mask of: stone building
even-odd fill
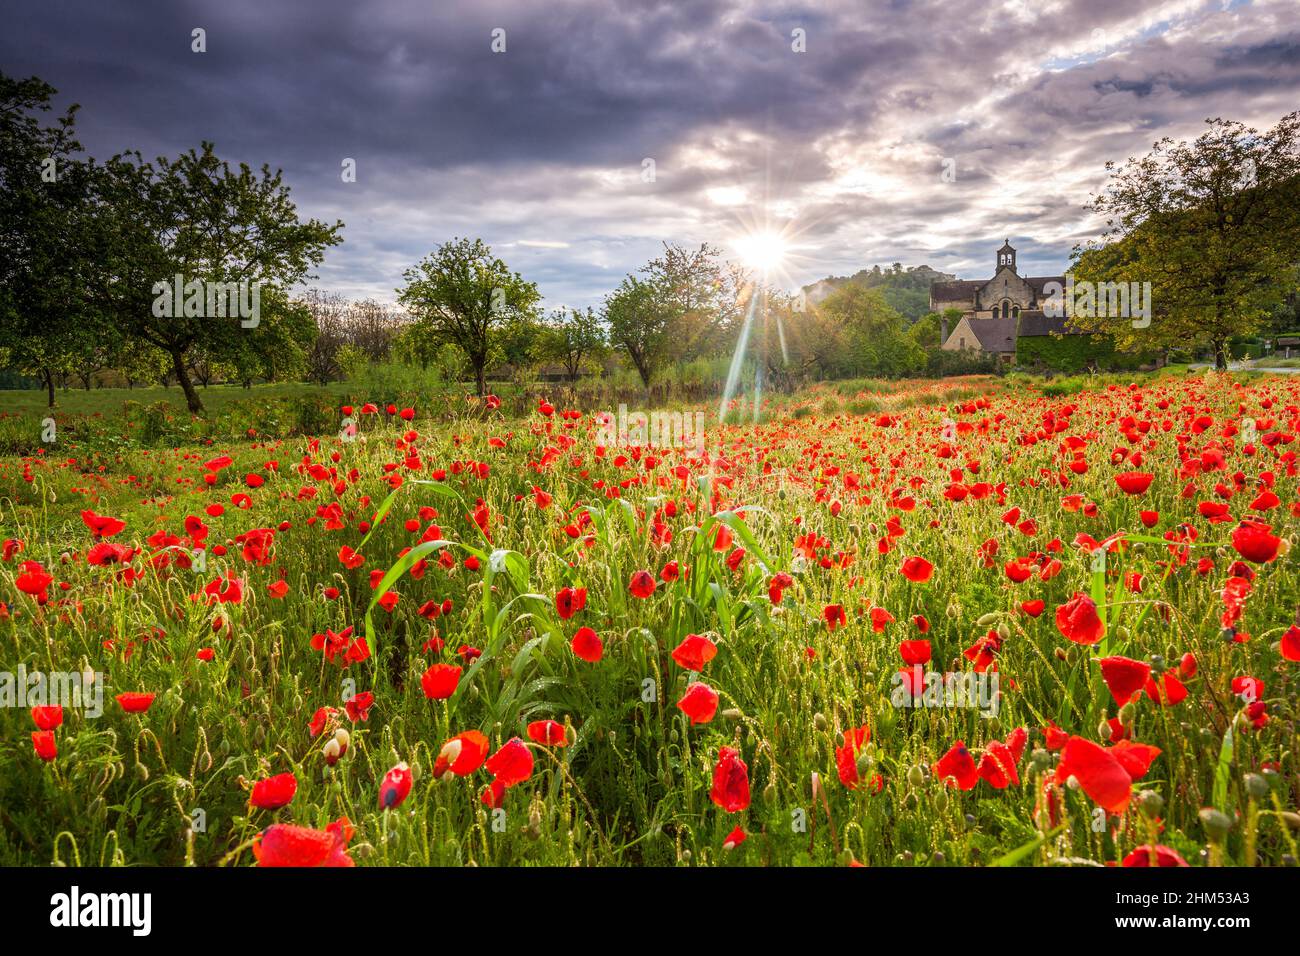
[[[933,283],[930,290],[930,309],[942,315],[949,309],[960,310],[962,315],[955,328],[947,333],[945,321],[941,348],[952,351],[971,349],[992,354],[1010,365],[1015,359],[1017,340],[1022,337],[1074,333],[1065,317],[1056,317],[1044,311],[1047,300],[1065,284],[1064,276],[1025,277],[1018,274],[1015,251],[1008,239],[996,254],[996,268],[991,280],[959,280]],[[1049,283],[1059,283],[1056,288],[1047,288]]]

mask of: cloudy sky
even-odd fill
[[[715,243],[730,252],[748,232],[784,231],[791,247],[781,284],[792,286],[877,264],[928,264],[970,279],[991,275],[994,251],[1008,235],[1019,250],[1022,273],[1059,273],[1073,244],[1096,234],[1099,224],[1081,205],[1105,177],[1104,163],[1144,152],[1161,136],[1194,137],[1207,117],[1223,115],[1265,128],[1300,103],[1300,2],[1296,0],[990,0],[863,0],[806,4],[705,0],[514,0],[129,2],[22,0],[7,3],[0,39],[0,69],[14,75],[38,75],[60,90],[60,103],[80,102],[80,139],[100,159],[127,147],[170,156],[210,139],[224,159],[282,168],[302,215],[345,222],[344,243],[329,252],[316,285],[391,301],[404,269],[451,236],[478,236],[540,288],[548,305],[597,305],[622,277],[653,256],[663,240]],[[191,51],[194,28],[206,31],[206,53]],[[356,162],[356,182],[343,182],[342,163]],[[494,30],[504,30],[504,52],[493,52]]]

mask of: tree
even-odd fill
[[[605,333],[601,321],[592,308],[588,307],[585,311],[571,309],[566,313],[562,310],[557,310],[542,331],[540,350],[543,357],[563,365],[570,380],[576,380],[581,371],[601,354],[605,347]]]
[[[540,296],[535,285],[509,269],[482,241],[454,238],[404,272],[406,285],[398,291],[399,301],[415,318],[415,333],[433,341],[453,343],[464,352],[472,369],[480,396],[486,394],[486,369],[489,358],[503,328],[512,321],[532,318]]]
[[[1161,139],[1146,157],[1130,159],[1123,167],[1107,164],[1112,180],[1094,200],[1094,208],[1108,218],[1101,241],[1076,250],[1073,278],[1090,282],[1151,283],[1151,318],[1109,314],[1112,309],[1076,310],[1071,322],[1080,329],[1111,333],[1118,348],[1125,350],[1210,345],[1219,369],[1227,368],[1229,340],[1253,332],[1294,287],[1294,269],[1300,244],[1300,112],[1292,112],[1263,134],[1238,122],[1216,119],[1207,121],[1209,129],[1191,143]]]
[[[617,289],[606,298],[603,308],[603,317],[608,329],[611,343],[624,349],[647,389],[656,375],[671,361],[678,347],[670,335],[672,312],[656,284],[629,275],[622,281]]]
[[[851,281],[819,304],[819,311],[834,325],[843,329],[846,343],[855,365],[854,373],[898,377],[916,374],[926,366],[926,356],[923,348],[907,331],[903,317],[888,305],[880,291]]]
[[[93,163],[81,157],[81,148],[74,136],[75,104],[53,125],[42,125],[37,115],[50,111],[55,89],[36,78],[17,81],[0,73],[0,342],[4,342],[5,363],[42,381],[51,408],[56,404],[55,384],[75,372],[90,374],[95,361],[89,359],[102,337],[102,317],[86,294],[86,274],[94,262],[86,229],[92,213]]]
[[[306,344],[300,339],[279,334],[289,328],[305,329],[301,322],[281,323],[287,313],[283,290],[304,279],[323,258],[325,249],[340,242],[341,221],[329,226],[317,220],[300,221],[280,173],[264,165],[258,174],[242,163],[237,171],[216,157],[212,143],[204,142],[200,150],[146,164],[137,153],[114,156],[101,171],[96,257],[101,266],[95,288],[98,300],[120,329],[166,353],[192,414],[204,410],[186,367],[190,349],[199,348],[213,360],[249,368],[252,354],[279,361],[273,353],[287,342]],[[242,281],[246,306],[256,294],[267,307],[255,323],[246,315],[231,314],[228,294]],[[181,314],[168,307],[177,275],[184,286]]]
[[[625,350],[646,387],[668,365],[711,352],[735,340],[748,298],[745,292],[750,284],[743,271],[722,260],[719,250],[704,244],[696,250],[665,242],[663,254],[639,270],[645,278],[629,275],[605,301],[603,317],[609,331],[609,343]]]

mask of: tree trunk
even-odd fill
[[[193,385],[185,366],[183,353],[179,351],[173,351],[171,355],[173,360],[173,370],[179,384],[185,396],[190,413],[197,414],[203,411],[204,407],[200,398]]]
[[[52,409],[56,405],[55,385],[53,373],[48,370],[42,370],[42,376],[44,379],[46,387],[48,400],[48,407]]]
[[[485,374],[485,357],[475,357],[472,358],[478,391],[478,395],[483,398],[487,393]]]
[[[1227,371],[1229,358],[1228,351],[1228,342],[1224,339],[1215,339],[1212,343],[1214,351],[1216,371]]]

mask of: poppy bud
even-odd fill
[[[1247,773],[1244,778],[1244,782],[1248,793],[1252,799],[1263,799],[1269,793],[1269,786],[1267,780],[1261,775],[1254,773]]]
[[[1011,637],[1011,628],[1004,622],[998,624],[996,630],[999,638],[1005,641]]]
[[[1138,807],[1144,815],[1151,819],[1158,817],[1164,806],[1164,799],[1157,791],[1147,790],[1140,793],[1138,797]]]
[[[937,810],[942,813],[946,810],[949,802],[949,798],[946,790],[940,790],[936,795],[934,799],[934,804]]]
[[[1131,724],[1136,712],[1135,700],[1130,700],[1121,707],[1118,712],[1118,718],[1121,724],[1127,725]]]
[[[1109,739],[1111,734],[1111,729],[1108,721],[1104,720],[1098,725],[1097,733],[1099,738],[1104,741]]]
[[[907,778],[910,785],[915,788],[919,788],[924,784],[925,778],[922,768],[918,765],[913,765],[908,772]]]
[[[1036,748],[1031,752],[1029,764],[1032,771],[1039,773],[1043,773],[1050,769],[1052,761],[1051,753],[1041,748]]]
[[[339,744],[339,752],[340,756],[345,754],[350,743],[350,733],[345,729],[341,727],[335,730],[334,739]]]
[[[814,714],[814,725],[817,731],[821,732],[825,732],[828,726],[827,718],[822,713],[818,712]]]
[[[722,715],[726,718],[735,720],[740,719],[743,715],[741,710],[737,708],[729,708],[722,711]]]
[[[1067,661],[1067,655],[1065,649],[1060,647],[1057,647],[1054,652],[1054,656],[1061,661]]]
[[[771,805],[777,798],[777,789],[774,782],[770,782],[763,790],[762,795],[764,802]]]
[[[1163,655],[1156,654],[1150,655],[1150,661],[1152,673],[1156,675],[1162,674],[1167,668],[1166,660]]]
[[[863,753],[858,758],[856,762],[856,769],[859,777],[866,777],[870,772],[874,764],[874,760],[869,754]]]
[[[985,614],[976,620],[976,626],[980,628],[985,628],[992,627],[1002,617],[1002,612],[998,611],[993,611]]]
[[[330,738],[326,743],[322,749],[322,753],[327,764],[332,767],[336,764],[341,755],[341,749],[338,741],[334,738]]]
[[[1199,818],[1208,837],[1212,843],[1220,843],[1232,827],[1233,821],[1225,814],[1218,810],[1208,806],[1200,811]]]

